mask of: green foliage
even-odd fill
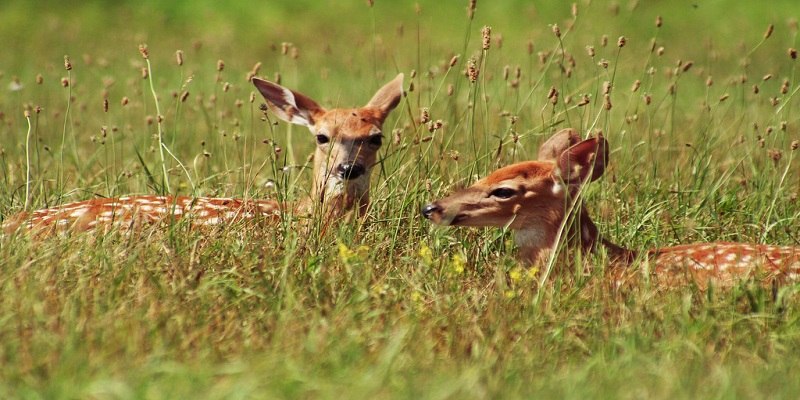
[[[333,108],[364,104],[380,84],[404,71],[407,96],[384,124],[386,140],[373,176],[372,206],[365,220],[343,221],[334,227],[289,218],[276,226],[243,223],[199,233],[180,223],[135,232],[92,232],[37,239],[15,234],[0,237],[0,398],[335,398],[586,398],[797,397],[800,345],[797,286],[772,290],[743,283],[734,290],[701,292],[691,287],[664,293],[646,285],[616,291],[604,281],[602,255],[564,264],[539,288],[535,270],[517,264],[508,235],[496,230],[436,229],[418,216],[420,206],[503,165],[535,157],[537,146],[556,130],[570,125],[586,133],[602,131],[613,147],[607,175],[586,190],[586,201],[601,229],[612,240],[633,248],[713,240],[800,244],[800,169],[790,143],[800,139],[796,66],[787,49],[796,48],[798,4],[788,0],[765,5],[743,2],[578,2],[578,17],[562,2],[480,1],[473,21],[466,16],[467,1],[377,2],[290,1],[284,2],[117,2],[96,0],[76,5],[53,1],[0,3],[0,181],[0,215],[93,197],[171,191],[175,194],[241,196],[293,200],[308,194],[311,139],[305,130],[278,122],[258,109],[262,101],[246,79],[250,71],[302,92]],[[151,73],[143,80],[144,61],[136,48],[147,43]],[[491,25],[491,47],[482,49],[481,27]],[[480,71],[474,83],[465,76],[471,60]],[[439,129],[419,122],[423,107]],[[156,100],[162,113],[161,149]],[[176,63],[176,50],[184,51],[184,65]]]

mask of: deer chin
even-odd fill
[[[367,174],[355,179],[346,179],[337,175],[327,177],[324,184],[323,193],[321,199],[324,203],[326,208],[333,209],[337,209],[350,210],[364,205],[367,198],[370,184],[369,176]]]

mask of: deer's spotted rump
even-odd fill
[[[698,282],[712,282],[718,284],[728,285],[747,277],[780,281],[792,281],[800,279],[800,248],[793,247],[738,243],[721,242],[684,245],[666,248],[649,250],[651,261],[654,265],[656,275],[673,274],[683,270]]]

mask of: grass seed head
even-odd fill
[[[455,55],[450,59],[449,63],[449,67],[451,68],[453,67],[457,64],[459,57],[459,55]]]
[[[769,150],[768,151],[768,156],[772,159],[773,163],[777,166],[777,165],[780,161],[782,157],[782,152],[778,149],[771,149]]]
[[[765,32],[763,36],[764,40],[768,39],[772,34],[774,31],[774,25],[772,24],[770,24]]]
[[[467,8],[467,15],[470,20],[472,20],[473,19],[476,8],[476,6],[477,0],[469,0]]]
[[[479,72],[480,72],[477,64],[474,58],[471,58],[468,60],[467,75],[471,83],[473,83],[477,82],[479,76]]]
[[[551,29],[552,29],[553,34],[558,38],[562,37],[561,36],[561,31],[558,25],[557,24],[553,24]]]
[[[790,58],[794,60],[797,59],[798,53],[797,49],[793,48],[789,48],[787,52]]]
[[[69,71],[73,70],[71,69],[73,68],[68,55],[65,55],[64,58],[64,64],[65,70]]]
[[[482,39],[482,46],[483,50],[489,50],[491,43],[491,27],[489,26],[485,26],[481,29]]]
[[[428,108],[422,108],[420,111],[420,124],[424,124],[430,121],[430,117],[429,110]]]
[[[139,52],[143,59],[148,60],[149,58],[149,52],[148,48],[146,44],[140,44],[138,47]]]
[[[184,52],[181,50],[177,50],[176,53],[176,62],[178,66],[182,66],[184,62]]]
[[[619,48],[623,48],[626,44],[627,40],[625,37],[626,36],[620,36],[618,39],[617,44]]]

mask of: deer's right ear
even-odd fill
[[[257,78],[252,78],[253,83],[265,99],[270,110],[281,119],[290,123],[311,127],[314,125],[316,116],[324,113],[324,109],[311,99],[304,95],[290,90],[278,84]]]
[[[566,128],[557,132],[540,146],[537,159],[540,161],[556,161],[564,151],[581,141],[581,137],[577,130],[570,128]]]
[[[607,141],[600,135],[596,137],[588,139],[574,145],[563,151],[556,162],[556,167],[553,173],[556,178],[570,185],[583,183],[588,180],[593,181],[603,175],[609,157]]]

